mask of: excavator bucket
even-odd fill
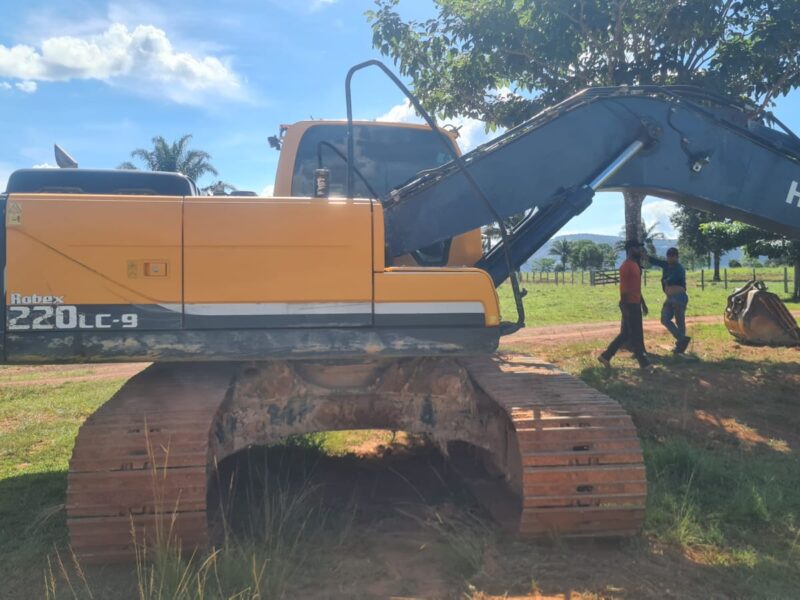
[[[724,318],[727,329],[736,340],[744,344],[779,346],[800,346],[800,329],[795,319],[777,295],[768,291],[764,282],[760,280],[752,280],[729,296]]]

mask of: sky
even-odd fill
[[[172,140],[188,133],[193,134],[192,147],[208,151],[222,179],[240,188],[270,195],[279,153],[266,144],[281,124],[312,118],[344,118],[344,76],[351,65],[380,56],[372,47],[372,32],[364,13],[374,6],[371,0],[192,0],[82,1],[0,0],[0,183],[0,191],[14,169],[54,164],[53,143],[59,143],[85,168],[113,168],[130,158],[131,149],[150,146],[156,134]],[[361,72],[354,81],[354,113],[357,118],[407,121],[416,119],[392,84],[376,72]],[[568,223],[561,233],[618,234],[624,220],[621,195],[601,192],[588,210]],[[661,232],[673,234],[668,218],[675,205],[665,200],[648,199],[642,212],[648,224],[658,221]],[[458,118],[455,124],[462,126],[460,144],[465,151],[491,138],[479,121]],[[773,112],[793,129],[800,130],[800,92],[779,100]],[[434,15],[432,0],[400,0],[401,14],[415,19]]]

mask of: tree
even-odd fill
[[[493,222],[482,227],[481,230],[482,245],[485,252],[486,252],[502,240],[502,236],[498,222]],[[507,232],[510,232],[530,215],[532,211],[528,210],[503,220]]]
[[[726,221],[703,223],[699,227],[707,248],[708,247],[714,258],[713,266],[714,270],[713,281],[720,281],[720,257],[725,252],[737,248],[753,240],[755,236],[756,229],[742,223]]]
[[[792,265],[794,273],[794,281],[792,293],[792,300],[796,301],[800,300],[800,242],[781,238],[755,228],[750,228],[753,239],[745,244],[745,251],[750,256],[766,256],[772,261]]]
[[[607,259],[610,246],[607,244],[598,244],[590,240],[578,240],[573,243],[572,262],[573,268],[584,270],[589,269],[602,269]]]
[[[698,253],[692,248],[683,244],[679,241],[678,246],[680,261],[682,265],[692,271],[699,269],[697,268],[708,267],[710,264],[710,257],[708,253]]]
[[[170,144],[161,136],[157,136],[152,139],[153,149],[149,150],[141,148],[131,151],[131,157],[142,161],[149,170],[156,171],[179,172],[197,182],[204,174],[218,175],[217,171],[210,163],[211,155],[205,151],[188,149],[188,144],[193,135],[187,134]],[[137,169],[136,165],[130,162],[124,162],[117,167],[121,169]]]
[[[556,264],[555,259],[544,257],[534,260],[532,264],[532,270],[535,272],[553,272]]]
[[[746,251],[743,260],[744,261],[738,265],[750,268],[759,268],[763,267],[763,263],[759,260],[758,255],[751,256]],[[729,266],[733,267],[732,263],[738,261],[730,261]]]
[[[682,257],[693,256],[698,258],[701,265],[708,265],[707,257],[712,252],[707,239],[700,228],[701,224],[722,220],[711,213],[703,212],[685,207],[681,207],[669,217],[672,223],[679,233],[678,243],[679,251]],[[718,265],[722,256],[718,254],[713,254],[713,262]]]
[[[216,195],[218,196],[223,195],[221,196],[227,195],[231,192],[237,191],[236,187],[228,183],[221,180],[218,180],[210,185],[203,188],[201,190],[204,194],[212,196]]]
[[[609,244],[602,243],[598,245],[603,255],[603,259],[602,268],[607,269],[615,269],[619,254],[618,250]]]
[[[562,238],[554,241],[551,245],[549,251],[549,255],[559,257],[562,269],[562,270],[566,270],[567,264],[571,261],[573,245],[570,241]]]
[[[661,232],[655,231],[658,226],[657,222],[649,226],[642,219],[639,229],[641,233],[639,238],[635,238],[642,242],[643,245],[649,254],[653,255],[657,254],[655,246],[655,240],[663,240],[667,237]],[[624,250],[625,240],[622,240],[616,244],[618,250]],[[625,237],[628,228],[627,225],[620,231],[620,236]]]
[[[373,45],[395,62],[402,74],[412,79],[414,91],[431,110],[445,117],[464,115],[485,121],[489,128],[512,127],[587,86],[653,84],[699,84],[720,92],[748,98],[767,108],[775,98],[800,86],[800,3],[795,0],[641,0],[434,0],[437,17],[424,21],[403,21],[396,9],[401,0],[376,0],[377,9],[366,14],[373,27]],[[643,193],[625,192],[626,237],[639,239]]]
[[[720,273],[721,255],[725,252],[747,244],[768,234],[758,229],[736,221],[725,221],[711,213],[706,213],[682,207],[672,215],[671,220],[674,226],[679,229],[679,244],[689,248],[698,255],[711,254],[714,268],[713,281],[721,281]]]

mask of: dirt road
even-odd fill
[[[538,327],[527,327],[502,341],[506,344],[524,343],[528,344],[535,343],[541,345],[558,345],[606,338],[610,341],[619,330],[619,321],[566,324]],[[687,329],[696,324],[723,324],[722,316],[710,315],[712,316],[687,317]],[[657,319],[646,319],[643,324],[645,333],[660,333],[665,330]],[[800,318],[800,312],[791,312],[795,318]]]
[[[104,363],[102,364],[78,365],[46,365],[24,366],[6,366],[0,367],[0,388],[7,387],[38,385],[60,385],[67,382],[94,381],[112,379],[126,379],[131,377],[147,367],[151,363]]]

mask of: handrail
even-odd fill
[[[437,134],[459,170],[465,178],[475,194],[481,199],[492,217],[496,220],[505,249],[505,255],[515,300],[517,315],[517,323],[501,323],[504,335],[514,332],[525,326],[525,314],[522,299],[525,294],[520,288],[516,273],[512,267],[509,238],[506,227],[486,195],[472,175],[468,172],[462,159],[453,148],[451,142],[439,128],[431,115],[424,109],[419,101],[391,70],[378,60],[373,59],[358,64],[349,69],[345,81],[345,88],[348,132],[347,139],[347,192],[348,198],[353,198],[354,186],[354,135],[351,88],[353,75],[358,71],[371,67],[377,67],[399,88],[430,127]]]

